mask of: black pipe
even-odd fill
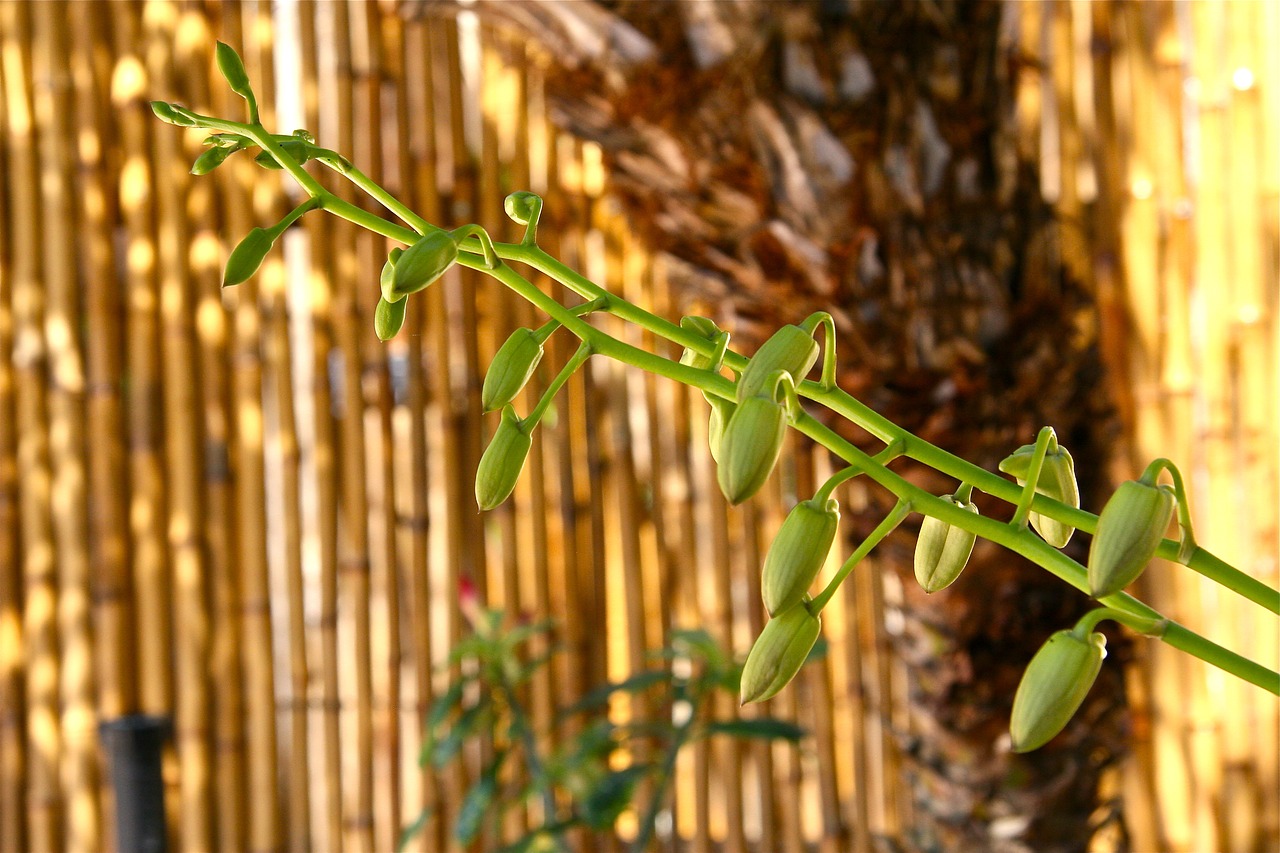
[[[169,717],[134,714],[103,722],[98,728],[107,752],[115,796],[117,849],[121,853],[167,853],[167,842],[164,803],[164,787],[161,769],[161,755],[164,742],[170,735],[172,726]]]

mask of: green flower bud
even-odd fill
[[[838,501],[829,498],[824,504],[810,498],[797,504],[785,519],[767,553],[762,571],[762,597],[767,611],[772,615],[777,615],[800,603],[819,572],[829,552],[837,530],[840,515]]]
[[[482,405],[484,412],[492,411],[510,403],[526,384],[543,356],[543,345],[536,333],[526,327],[516,328],[493,357],[485,376],[482,389]]]
[[[391,289],[391,296],[398,298],[426,288],[439,279],[457,259],[458,251],[457,242],[449,232],[434,231],[422,237],[405,251],[394,265],[394,272]]]
[[[231,286],[241,283],[249,278],[257,271],[273,244],[275,238],[273,234],[259,227],[254,227],[231,252],[224,270],[223,286]]]
[[[821,617],[810,613],[805,603],[801,602],[771,618],[753,645],[744,665],[740,685],[740,704],[767,700],[774,696],[793,679],[806,660],[820,633]]]
[[[1138,577],[1152,558],[1163,538],[1175,508],[1174,492],[1168,487],[1131,480],[1121,484],[1101,511],[1089,554],[1087,568],[1091,595],[1100,598],[1119,591]]]
[[[731,504],[739,504],[755,494],[769,477],[781,451],[786,425],[786,407],[767,396],[754,396],[740,402],[725,427],[720,441],[717,477],[722,492]]]
[[[711,407],[708,423],[708,444],[713,460],[719,463],[720,457],[720,450],[726,425],[731,419],[737,407],[733,401],[711,395],[705,395]]]
[[[513,491],[531,448],[531,427],[527,427],[516,414],[513,408],[508,405],[503,409],[499,425],[482,456],[476,473],[475,492],[477,503],[481,511],[488,511],[502,504]]]
[[[1045,454],[1035,491],[1068,506],[1080,508],[1080,497],[1072,457],[1065,448],[1058,446],[1056,451]],[[1028,516],[1034,529],[1053,547],[1062,548],[1066,546],[1075,530],[1072,526],[1033,511]],[[1014,477],[1021,486],[1025,483],[1035,449],[1033,444],[1023,446],[1000,463],[999,470]]]
[[[215,54],[217,66],[233,91],[247,99],[252,97],[249,78],[240,57],[232,47],[222,42],[218,42],[215,49]]]
[[[198,121],[193,113],[176,104],[160,101],[151,101],[150,105],[156,117],[165,122],[180,127],[193,127],[197,125]]]
[[[715,323],[708,318],[697,316],[684,316],[680,322],[681,328],[705,338],[709,341],[713,341],[720,335],[721,331]],[[701,369],[709,369],[712,365],[712,360],[710,356],[704,355],[690,348],[684,348],[679,363]]]
[[[230,147],[213,147],[204,151],[195,161],[191,168],[190,173],[197,176],[206,174],[214,170],[226,160],[237,149]]]
[[[928,515],[922,524],[914,555],[914,568],[917,581],[927,593],[934,593],[948,586],[957,579],[969,560],[976,540],[975,534]],[[952,496],[942,496],[942,499],[975,514],[979,511],[974,504],[957,500]]]
[[[375,312],[374,318],[375,332],[380,340],[387,341],[398,333],[404,322],[406,310],[407,300],[403,299],[396,302],[389,302],[384,298],[380,297]]]
[[[766,387],[770,376],[777,370],[783,370],[791,374],[796,384],[803,380],[818,358],[821,349],[812,334],[795,325],[788,325],[781,328],[764,343],[748,363],[737,384],[737,397],[740,402],[748,398],[769,391]]]
[[[398,247],[392,249],[380,273],[380,289],[382,297],[385,301],[393,303],[404,299],[404,294],[398,295],[394,293],[393,286],[394,270],[399,257],[403,254],[403,250]]]
[[[541,199],[537,194],[526,191],[519,191],[509,194],[504,200],[504,209],[509,218],[519,225],[528,225],[533,218],[537,216],[541,209]]]
[[[1019,753],[1035,750],[1049,741],[1063,729],[1080,706],[1100,672],[1106,653],[1105,636],[1096,632],[1090,633],[1086,640],[1070,630],[1061,630],[1052,635],[1031,660],[1017,689],[1011,714],[1010,729],[1014,751]]]

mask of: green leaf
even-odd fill
[[[703,729],[707,735],[721,734],[739,738],[782,740],[797,742],[805,736],[806,731],[794,723],[773,718],[759,717],[708,722]]]
[[[634,764],[626,768],[610,772],[601,778],[580,804],[580,812],[586,824],[596,830],[605,830],[611,827],[618,817],[630,804],[637,784],[649,771],[650,767],[644,764]]]
[[[492,802],[497,789],[497,774],[506,755],[505,751],[499,753],[485,769],[475,784],[469,789],[462,802],[453,832],[455,840],[464,845],[469,844],[473,841],[481,828],[484,815]]]
[[[231,252],[224,271],[223,286],[230,286],[238,284],[250,278],[258,269],[274,242],[274,236],[269,232],[259,227],[254,227]]]
[[[430,746],[430,763],[439,769],[449,762],[461,749],[466,740],[491,719],[491,704],[487,697],[482,697],[476,704],[466,709],[458,718],[443,738]]]
[[[671,647],[675,652],[696,660],[701,660],[714,668],[721,668],[730,664],[729,657],[712,636],[704,629],[684,629],[673,631],[671,637]]]
[[[240,56],[231,46],[219,41],[216,46],[215,53],[217,66],[233,91],[248,100],[253,100],[253,95],[248,76]]]
[[[670,681],[671,675],[665,670],[645,670],[634,674],[621,681],[608,683],[595,688],[587,692],[574,703],[561,711],[561,715],[565,716],[597,708],[605,703],[616,693],[637,693],[653,685]]]

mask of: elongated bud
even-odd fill
[[[522,326],[513,332],[495,354],[486,373],[482,388],[482,405],[484,412],[492,411],[510,403],[526,384],[543,356],[543,346],[536,333]]]
[[[719,463],[721,446],[726,425],[732,418],[737,406],[733,401],[703,393],[711,407],[708,423],[708,444],[713,460]]]
[[[769,477],[779,456],[786,430],[786,407],[768,396],[757,395],[739,403],[725,427],[720,443],[717,476],[722,493],[731,504],[739,504],[755,494]]]
[[[193,113],[176,104],[160,101],[151,101],[150,105],[155,116],[164,122],[181,127],[197,127],[198,121]]]
[[[737,387],[737,399],[741,402],[755,395],[768,392],[769,377],[778,370],[783,370],[791,375],[796,384],[803,380],[818,358],[820,348],[812,334],[795,325],[788,325],[781,328],[765,342],[750,360],[739,379]]]
[[[754,644],[744,665],[740,685],[740,704],[767,700],[775,695],[793,679],[806,660],[820,633],[821,617],[810,613],[802,601],[769,620]]]
[[[914,555],[914,568],[917,581],[927,593],[934,593],[948,586],[956,580],[968,562],[975,543],[975,534],[928,515],[922,524]],[[979,511],[973,503],[966,503],[951,496],[942,496],[942,499],[975,514]]]
[[[233,92],[247,98],[252,98],[249,78],[239,55],[231,46],[219,41],[215,49],[216,62],[219,70],[228,83]]]
[[[191,168],[190,173],[197,176],[206,174],[214,170],[226,160],[237,149],[230,147],[213,147],[204,151],[195,161]]]
[[[1061,630],[1052,635],[1031,660],[1015,694],[1010,723],[1013,751],[1021,753],[1036,749],[1048,742],[1063,729],[1080,706],[1099,674],[1106,651],[1105,636],[1093,631],[1085,639],[1070,630]]]
[[[241,283],[251,277],[258,269],[274,242],[274,234],[256,226],[240,241],[230,254],[224,271],[223,286],[231,286]]]
[[[393,303],[405,299],[403,294],[397,295],[393,289],[393,284],[395,265],[404,251],[398,247],[391,250],[380,273],[380,289],[382,297],[385,301]]]
[[[397,298],[425,289],[440,278],[456,260],[458,255],[457,242],[449,232],[435,231],[422,237],[404,252],[394,266],[390,296]]]
[[[830,498],[824,503],[811,499],[797,503],[785,519],[767,553],[762,572],[762,598],[767,611],[772,615],[777,615],[800,603],[805,596],[825,561],[835,537],[840,515],[838,502]]]
[[[393,337],[401,328],[405,319],[407,300],[403,299],[396,302],[389,302],[384,298],[380,297],[374,315],[375,332],[380,340],[386,341]]]
[[[502,504],[513,491],[531,448],[532,439],[524,424],[511,406],[506,406],[502,411],[500,423],[478,465],[475,486],[476,501],[481,511],[488,511]]]
[[[1054,450],[1045,454],[1036,486],[1036,492],[1069,506],[1079,509],[1080,499],[1072,456],[1065,448],[1058,446]],[[1062,548],[1066,546],[1074,532],[1075,527],[1033,511],[1028,516],[1034,529],[1053,547]],[[1025,484],[1036,445],[1030,444],[1020,448],[1000,463],[999,470],[1014,477],[1020,485]]]
[[[1087,568],[1091,595],[1098,598],[1120,591],[1139,576],[1153,557],[1164,536],[1175,507],[1174,492],[1168,487],[1131,480],[1121,484],[1100,513],[1089,555]]]
[[[721,334],[721,330],[713,321],[708,318],[697,316],[684,316],[680,322],[681,328],[705,338],[709,341],[713,341]],[[686,365],[705,370],[712,366],[712,358],[687,347],[682,351],[680,363]]]

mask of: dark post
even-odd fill
[[[100,731],[108,756],[116,803],[117,839],[116,849],[122,853],[167,853],[167,843],[161,758],[162,747],[171,730],[171,723],[168,717],[141,715],[128,715],[101,723]]]

